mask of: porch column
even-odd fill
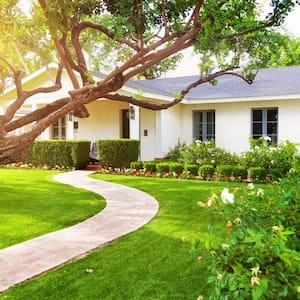
[[[129,114],[129,118],[130,134],[130,139],[133,139],[140,140],[140,109],[138,106],[132,105],[131,105],[133,112]]]
[[[155,154],[155,158],[161,158],[163,157],[162,144],[162,118],[161,111],[156,111],[155,118],[156,123],[155,126],[155,137],[156,143]]]

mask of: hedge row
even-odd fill
[[[158,174],[174,173],[177,175],[183,175],[186,177],[195,177],[199,176],[205,180],[210,180],[214,178],[221,181],[228,181],[233,180],[241,182],[250,178],[254,182],[265,182],[267,177],[267,172],[264,168],[260,167],[253,167],[247,168],[246,166],[236,165],[220,165],[216,167],[212,165],[204,165],[200,166],[195,164],[185,165],[179,163],[173,162],[169,162],[151,161],[147,162],[135,161],[130,164],[130,168],[133,170],[141,170],[147,173],[160,173]],[[284,170],[272,168],[269,175],[272,181],[277,180],[285,176]]]
[[[99,163],[102,167],[105,166],[115,168],[128,168],[131,162],[138,160],[139,150],[139,140],[123,139],[115,139],[113,140],[99,140],[96,142],[99,159]]]
[[[85,168],[89,161],[90,145],[90,141],[82,140],[46,140],[41,141],[35,141],[25,156],[23,162],[26,163],[30,163],[34,165],[39,165],[44,164],[49,166],[53,166],[57,165],[66,167],[71,168],[80,169]]]

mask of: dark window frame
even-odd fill
[[[215,140],[215,130],[216,118],[216,114],[215,110],[211,109],[212,110],[194,110],[193,113],[193,139],[196,140],[207,141],[211,140]],[[209,117],[209,114],[213,114],[211,115]],[[207,119],[211,118],[211,120]]]
[[[252,108],[251,111],[251,134],[252,138],[257,139],[263,136],[267,136],[271,138],[271,143],[276,144],[278,143],[278,133],[279,115],[279,111],[278,107],[264,107],[260,108]],[[254,113],[260,111],[261,113],[261,120],[255,120],[254,115]],[[275,111],[275,119],[270,119],[268,115],[271,111]],[[272,131],[276,131],[274,132],[270,132],[270,128]],[[256,131],[261,131],[259,132]]]

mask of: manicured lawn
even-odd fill
[[[210,255],[203,250],[200,254],[204,259],[198,260],[191,252],[191,244],[190,239],[197,231],[206,230],[208,224],[212,222],[219,223],[206,210],[198,207],[197,202],[205,199],[213,192],[219,192],[226,186],[232,189],[239,184],[201,182],[197,181],[127,177],[123,176],[95,175],[96,178],[103,179],[135,187],[153,195],[160,202],[160,209],[156,217],[149,223],[139,230],[119,239],[78,261],[55,270],[0,295],[0,299],[73,299],[116,299],[120,300],[145,299],[195,300],[199,294],[207,295],[209,293],[206,282],[206,269],[210,262]],[[94,272],[86,272],[87,268]]]
[[[0,169],[0,248],[4,248],[31,238],[75,224],[95,214],[104,208],[105,202],[101,197],[93,193],[73,188],[69,186],[58,183],[52,180],[53,176],[59,173],[54,171],[34,170],[8,169]]]

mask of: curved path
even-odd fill
[[[139,228],[151,220],[157,212],[159,207],[157,201],[152,197],[145,193],[135,189],[112,183],[93,179],[87,176],[93,173],[92,171],[74,171],[55,176],[54,179],[60,182],[92,191],[103,196],[106,200],[106,207],[98,214],[90,218],[83,222],[67,228],[0,250],[0,292],[10,288],[14,285],[39,275],[46,271],[57,267],[65,263],[85,255],[91,251],[105,245],[115,239]]]

